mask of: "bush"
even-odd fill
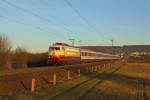
[[[47,60],[48,56],[47,53],[40,53],[36,54],[29,54],[28,57],[29,55],[28,63],[28,67],[35,67],[46,66],[47,64]]]
[[[11,68],[16,69],[23,69],[29,67],[33,67],[46,66],[47,64],[47,53],[32,54],[27,52],[25,48],[21,47],[17,47],[15,51],[13,52],[11,51],[11,47],[10,43],[11,44],[9,40],[6,36],[0,35],[0,70],[4,70],[13,69]]]
[[[25,48],[17,47],[13,56],[13,61],[12,66],[14,69],[27,68],[27,67],[28,53],[27,53]]]

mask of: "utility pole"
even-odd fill
[[[82,42],[82,40],[77,41],[79,42],[79,46],[81,46]]]
[[[114,54],[114,40],[112,39],[110,40],[112,44],[112,54]]]
[[[113,39],[111,40],[112,46],[113,48],[114,45],[114,40]]]
[[[72,45],[73,47],[75,43],[75,39],[71,38],[68,40],[71,41]]]

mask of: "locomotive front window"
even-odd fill
[[[50,50],[60,50],[60,48],[58,47],[50,47]]]
[[[55,47],[55,50],[60,50],[60,48],[59,47]]]

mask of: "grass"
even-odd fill
[[[99,77],[91,79],[91,80],[84,83],[84,81],[88,80],[91,78],[87,76],[82,76],[76,79],[74,79],[64,83],[55,85],[56,86],[48,87],[48,86],[36,92],[36,94],[32,95],[30,94],[26,95],[22,95],[18,96],[18,100],[41,100],[50,98],[55,97],[52,99],[57,100],[73,100],[83,96],[84,97],[79,99],[84,100],[133,100],[142,99],[141,95],[139,95],[139,91],[143,92],[143,88],[141,88],[142,84],[141,84],[138,85],[138,80],[141,79],[145,79],[150,80],[150,65],[149,67],[150,64],[136,63],[129,63],[124,65],[118,64],[114,65],[114,68],[119,68],[117,67],[122,66],[121,69],[112,75],[110,79],[110,77]],[[150,86],[148,85],[146,85],[146,94],[149,99],[150,97]],[[112,69],[105,69],[105,74],[101,74],[103,75],[107,75],[112,72]],[[79,86],[75,87],[75,86],[79,84],[81,84]],[[100,73],[104,72],[104,70],[99,72]],[[140,85],[140,89],[139,86],[139,85]],[[92,87],[95,86],[94,88]],[[96,83],[96,87],[95,85]]]
[[[54,98],[53,100],[71,100],[75,99],[79,96],[82,95],[91,88],[93,87],[91,86],[93,86],[99,82],[99,79],[92,79],[92,80],[85,83],[76,88],[75,88],[68,92],[62,94]]]
[[[131,91],[129,87],[127,87],[127,84],[121,84],[117,82],[108,80],[106,80],[96,86],[93,90],[88,93],[84,98],[81,99],[84,100],[128,100],[130,97],[129,91]],[[126,85],[126,87],[123,86]]]
[[[146,70],[150,68],[149,64],[142,64],[144,63],[137,64],[137,63],[135,64],[131,63],[133,64],[128,64],[124,66],[118,71],[113,75],[111,79],[108,79],[99,84],[83,98],[81,99],[84,100],[144,100],[142,96],[143,88],[142,89],[143,84],[139,83],[138,84],[138,80],[142,78],[143,79],[148,79],[148,78],[150,71],[150,70]],[[148,99],[145,100],[149,100],[150,98],[150,85],[146,85],[146,94]],[[141,70],[142,68],[142,72]]]
[[[66,99],[71,100],[75,100],[80,98],[86,94],[87,92],[93,88],[94,88],[95,85],[102,81],[102,79],[97,76],[98,77],[93,78],[89,81],[83,84],[82,84],[79,86],[73,89],[68,92],[63,93],[60,95],[52,99],[55,100],[68,100]],[[104,73],[109,73],[109,75],[112,71],[112,69],[110,70],[111,69],[108,70]]]
[[[57,96],[60,98],[55,98],[55,100],[64,98],[64,100],[66,100],[67,97],[69,100],[73,99],[78,96],[82,96],[84,94],[99,82],[102,80],[99,78],[93,78],[92,80],[92,77],[86,76],[82,76],[80,77],[79,77],[75,79],[68,81],[64,83],[58,84],[54,86],[51,87],[47,86],[44,87],[36,91],[36,93],[24,93],[18,94],[16,95],[14,100],[41,100],[53,98],[53,97]],[[112,69],[108,68],[104,69],[106,70],[102,70],[98,72],[101,73],[105,71],[105,73],[109,73],[112,72]],[[77,85],[80,85],[76,88],[73,88]],[[119,66],[115,66],[114,68],[118,67]],[[90,80],[91,81],[89,81],[86,80]],[[88,81],[87,82],[86,82],[84,81]],[[10,100],[12,99],[7,99]],[[82,83],[84,84],[81,84]]]
[[[150,71],[150,63],[146,64],[148,63],[132,63],[130,64],[131,63],[128,64],[122,68],[121,69],[118,73],[119,74],[128,76],[133,77],[137,77],[146,79],[150,79],[150,73],[149,75]]]
[[[38,95],[41,97],[49,97],[49,98],[54,96],[72,87],[76,85],[89,79],[89,77],[82,77],[75,79],[71,81],[66,82],[61,84],[59,84],[53,87],[49,88],[48,87],[43,89],[38,92]]]
[[[60,84],[50,87],[47,86],[43,88],[36,92],[36,95],[33,95],[29,94],[17,96],[18,99],[19,97],[19,100],[42,100],[48,98],[50,98],[58,94],[59,93],[60,93],[68,89],[69,88],[70,88],[88,79],[88,77],[82,77],[75,79],[71,81],[69,81],[65,83]]]

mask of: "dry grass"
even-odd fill
[[[149,75],[150,71],[150,63],[128,63],[128,64],[120,69],[121,70],[116,73],[119,74],[127,76],[134,77],[135,77],[147,79],[150,79],[150,73]]]
[[[101,83],[99,84],[84,97],[83,100],[149,100],[150,98],[150,84],[147,84],[147,80],[148,82],[150,79],[150,63],[129,63],[131,64],[127,64],[124,66],[118,71],[113,75],[112,76],[111,78],[107,79]],[[145,82],[146,90],[146,94],[145,99],[143,95],[144,92],[143,81],[144,79],[146,83]]]
[[[103,77],[99,77],[98,81],[99,80],[104,80],[97,85],[84,95],[82,99],[85,100],[150,100],[150,69],[150,63],[127,63],[129,64],[121,65],[122,67],[116,72],[108,77],[104,77],[107,76],[109,75],[106,73],[102,75]],[[54,86],[56,87],[47,88],[43,88],[43,90],[37,91],[36,96],[30,94],[28,95],[24,95],[24,94],[17,97],[21,100],[25,100],[26,97],[29,100],[35,100],[33,99],[39,100],[43,100],[44,97],[47,97],[46,98],[57,94],[58,92],[62,92],[68,89],[77,84],[78,84],[84,80],[88,79],[84,77],[83,78],[79,77],[81,78],[77,79],[61,84]],[[62,98],[68,98],[68,100],[69,100],[73,97],[76,96],[88,88],[83,86],[77,88],[71,91],[66,93],[66,95],[63,95],[58,99],[62,100]],[[86,85],[85,86],[91,87],[88,85],[90,85],[97,81],[94,80],[90,83]],[[144,97],[144,85],[146,90],[145,92],[146,94]]]
[[[84,100],[128,100],[130,97],[129,91],[131,91],[130,86],[126,84],[121,84],[117,82],[108,80],[107,80],[102,83],[96,86],[95,89],[94,89],[88,94],[87,94],[85,98],[82,99]],[[126,85],[126,87],[123,86]]]

